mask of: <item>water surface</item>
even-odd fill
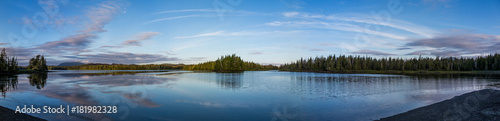
[[[2,92],[0,99],[0,105],[12,109],[17,106],[30,105],[40,106],[79,105],[91,105],[118,106],[118,114],[72,114],[68,116],[64,114],[32,114],[35,116],[50,120],[143,120],[269,120],[273,121],[284,120],[370,120],[382,118],[441,101],[469,92],[491,87],[487,85],[500,84],[498,75],[435,75],[417,76],[373,74],[335,74],[300,72],[257,71],[247,71],[243,73],[223,73],[178,71],[162,72],[152,71],[148,73],[129,73],[130,71],[97,71],[80,70],[76,71],[62,71],[45,74],[23,74],[7,77],[0,77],[0,88]]]

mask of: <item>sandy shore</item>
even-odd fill
[[[458,120],[467,121],[500,121],[500,90],[486,89],[468,93],[440,102],[430,105],[411,110],[407,112],[384,118],[380,119],[380,121],[460,121]]]
[[[47,120],[43,119],[26,114],[19,113],[15,113],[15,111],[4,107],[0,106],[0,120],[11,121],[45,121]]]

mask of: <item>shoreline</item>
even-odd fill
[[[20,113],[15,113],[15,111],[11,109],[1,106],[0,107],[0,114],[1,120],[16,121],[47,121],[47,120],[37,117],[28,114]]]
[[[39,71],[25,70],[19,70],[19,71],[12,73],[0,73],[0,76],[10,76],[20,74],[29,74],[38,73],[42,73],[55,72],[53,71]]]
[[[416,74],[425,74],[423,75],[430,74],[500,74],[500,71],[408,71],[388,70],[349,70],[329,71],[312,71],[294,70],[278,70],[278,71],[297,72],[307,72],[324,73],[328,73],[347,74],[401,74],[405,75]]]
[[[13,73],[0,73],[0,76],[12,76],[20,74],[33,74],[38,73],[38,74],[42,73],[57,72],[57,70],[52,70],[40,72],[40,71],[23,70],[21,71],[20,71]],[[141,73],[162,72],[170,72],[166,70],[156,70],[152,71],[138,70],[127,70],[124,72],[112,72],[115,73],[132,73],[130,74]],[[86,74],[95,74],[93,73],[83,73]]]
[[[484,89],[482,90],[474,91],[462,95],[456,96],[452,98],[426,106],[420,107],[406,112],[383,118],[382,118],[377,121],[398,121],[402,120],[409,121],[417,121],[440,120],[456,120],[479,121],[500,120],[500,90],[490,89]]]

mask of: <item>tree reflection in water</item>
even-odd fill
[[[243,73],[216,73],[216,80],[217,86],[218,84],[221,88],[228,89],[237,89],[241,88],[241,87],[243,83],[242,81]]]
[[[47,73],[32,73],[34,74],[30,74],[27,78],[29,79],[29,84],[30,82],[31,86],[36,86],[37,89],[45,88],[44,87],[46,84],[47,77]]]
[[[16,90],[17,86],[18,80],[17,76],[0,76],[0,89],[1,93],[4,98],[6,97],[6,92],[9,90]]]

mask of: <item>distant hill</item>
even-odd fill
[[[76,62],[64,62],[58,65],[59,66],[74,66],[83,65],[86,63]]]

